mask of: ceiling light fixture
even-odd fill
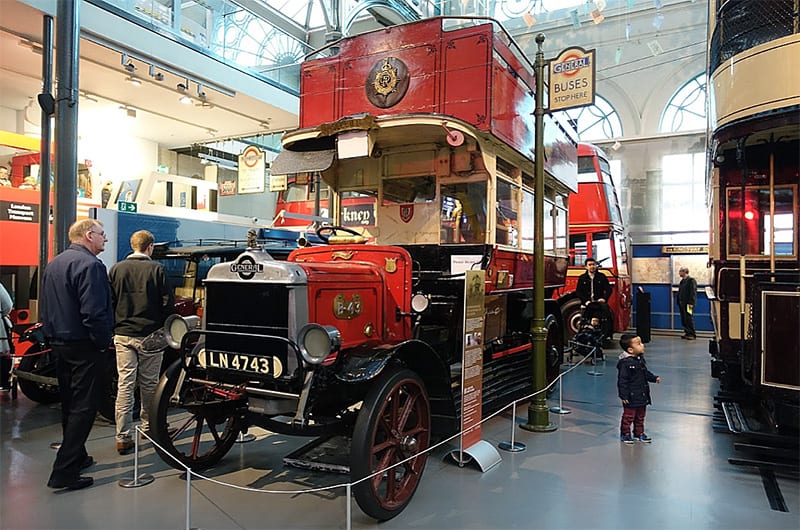
[[[121,58],[121,63],[124,69],[130,73],[135,72],[136,68],[135,64],[130,60],[129,59],[127,54],[126,53],[122,53]]]
[[[159,72],[157,72],[155,66],[150,64],[149,69],[149,75],[155,79],[157,81],[163,81],[164,77],[163,73]]]
[[[188,105],[192,103],[192,98],[188,96],[187,92],[189,87],[189,80],[187,79],[185,83],[181,82],[176,85],[177,91],[182,94],[179,98],[180,103]]]
[[[137,114],[136,108],[132,108],[126,105],[121,105],[120,104],[119,109],[125,111],[127,116],[131,118],[136,118]]]
[[[197,88],[197,96],[201,99],[205,99],[207,94],[206,93],[201,83],[198,83]]]
[[[129,76],[125,78],[125,81],[136,87],[141,87],[143,82],[139,79],[132,76]]]

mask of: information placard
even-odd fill
[[[485,311],[484,303],[485,287],[485,270],[470,270],[465,272],[465,292],[464,325],[462,373],[462,403],[461,426],[462,435],[460,440],[461,450],[465,450],[481,440],[481,433],[480,422],[482,418],[482,371]]]

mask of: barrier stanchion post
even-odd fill
[[[235,443],[245,443],[254,441],[257,437],[251,433],[245,433],[240,431],[239,435],[235,441]]]
[[[511,434],[511,438],[510,442],[508,441],[499,443],[498,446],[499,449],[510,452],[519,452],[525,450],[526,448],[525,444],[519,442],[515,442],[516,413],[516,400],[512,404],[512,415]]]
[[[185,526],[185,530],[191,530],[190,514],[191,510],[191,477],[192,473],[190,468],[186,467],[186,509]]]
[[[346,485],[346,529],[351,530],[351,483],[348,482]]]
[[[135,428],[136,431],[134,451],[134,475],[133,479],[121,479],[118,484],[124,488],[134,488],[148,485],[154,481],[154,477],[149,474],[139,474],[138,469],[140,438],[143,433],[141,431],[138,425]]]
[[[558,406],[551,407],[550,411],[554,413],[563,415],[570,414],[571,410],[563,407],[563,386],[564,374],[560,374],[558,383],[559,387],[559,402]]]
[[[592,350],[592,366],[596,367],[591,370],[587,372],[587,375],[594,376],[601,376],[605,373],[596,369],[597,365],[596,356],[597,346],[594,346]]]

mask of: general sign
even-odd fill
[[[595,56],[595,50],[585,50],[580,47],[572,47],[562,51],[560,55],[549,62],[549,70],[548,111],[567,109],[594,104],[595,96],[595,73],[596,69]]]
[[[248,146],[238,158],[238,194],[251,193],[259,193],[264,191],[265,185],[265,156],[264,152],[254,146]]]

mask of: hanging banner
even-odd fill
[[[254,146],[248,146],[238,158],[238,193],[240,194],[264,192],[265,188],[265,153]]]
[[[548,111],[561,110],[595,104],[595,75],[596,71],[595,50],[585,50],[580,47],[572,47],[562,51],[558,57],[549,61]]]

